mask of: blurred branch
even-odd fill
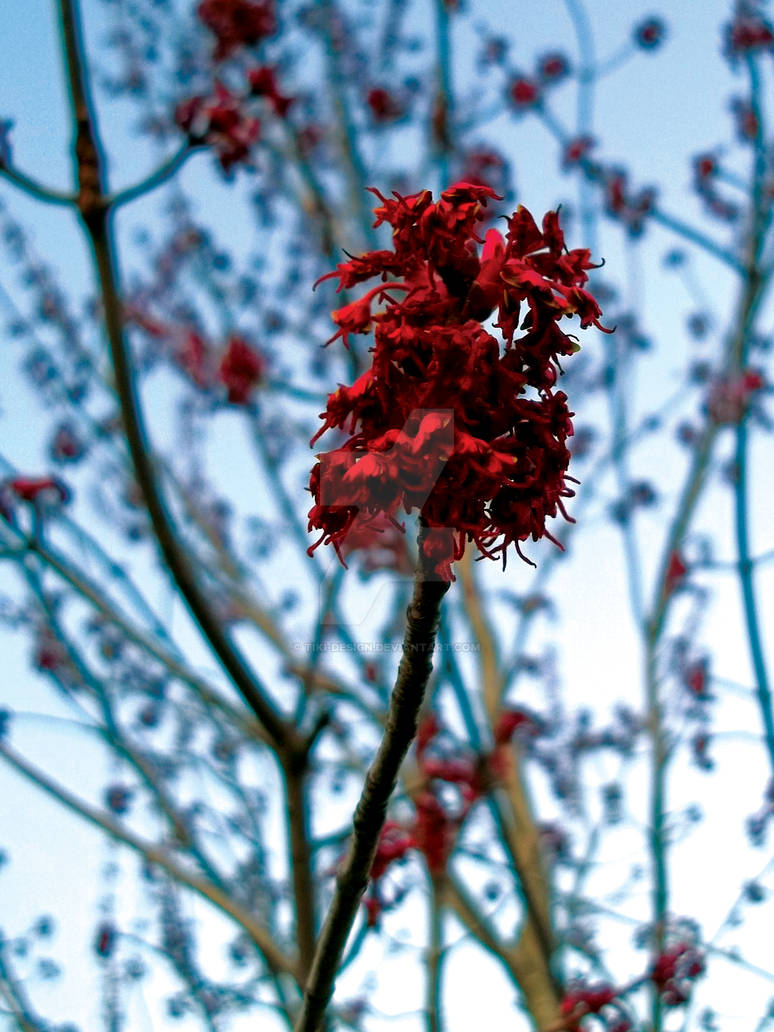
[[[431,111],[430,138],[435,148],[439,169],[439,190],[445,190],[449,185],[449,160],[454,148],[454,99],[452,77],[452,68],[449,12],[445,0],[435,0],[436,50],[436,91]]]
[[[236,901],[233,895],[188,869],[171,855],[168,851],[145,840],[115,820],[107,813],[79,799],[65,787],[25,759],[5,741],[0,741],[0,756],[8,765],[71,811],[141,855],[147,862],[158,865],[179,882],[187,886],[235,921],[247,934],[264,957],[269,968],[275,972],[285,972],[297,977],[295,965],[278,946],[274,938],[257,916],[243,909]]]
[[[738,570],[743,610],[751,661],[756,682],[756,691],[770,767],[774,778],[774,717],[771,686],[765,655],[755,588],[749,536],[748,413],[746,409],[741,412],[736,428],[734,503]],[[772,200],[766,189],[768,160],[764,114],[761,95],[762,87],[756,57],[750,54],[746,61],[750,82],[750,105],[756,128],[753,159],[751,219],[748,253],[749,279],[752,305],[756,291],[762,295],[770,281],[759,269],[767,232],[771,224]],[[739,378],[743,376],[749,351],[752,325],[739,339],[731,359],[733,375]]]
[[[12,971],[2,944],[0,944],[0,995],[5,1001],[8,1007],[10,1015],[16,1023],[21,1032],[46,1032],[50,1028],[49,1024],[36,1016],[22,984]]]
[[[678,217],[665,212],[655,204],[648,212],[648,218],[696,245],[719,260],[739,274],[744,276],[745,268],[733,252],[727,249]],[[560,145],[564,148],[571,142],[571,136],[551,112],[543,104],[537,111],[538,116]],[[595,162],[587,158],[582,158],[578,163],[579,170],[593,182],[599,181],[599,167]]]
[[[235,707],[219,692],[173,653],[145,631],[134,626],[104,594],[79,571],[49,546],[38,540],[28,544],[28,548],[49,565],[57,574],[106,618],[123,632],[129,640],[155,658],[174,676],[193,690],[205,705],[223,713],[250,737],[266,741],[264,729],[248,712],[243,712]]]
[[[352,116],[346,81],[341,66],[343,22],[334,0],[321,0],[316,7],[320,12],[330,88],[339,126],[339,139],[342,155],[348,172],[351,208],[359,214],[361,231],[367,244],[371,247],[376,246],[376,236],[372,223],[372,214],[368,204],[366,189],[368,185],[367,173],[357,140],[357,129]]]
[[[178,150],[153,172],[145,178],[137,183],[106,198],[105,203],[108,207],[114,210],[121,206],[149,193],[172,177],[184,164],[197,148],[194,147],[187,141],[180,146]]]
[[[129,743],[118,723],[106,689],[88,666],[83,656],[67,635],[45,593],[36,572],[25,566],[28,583],[45,615],[48,624],[57,639],[65,649],[70,661],[85,685],[89,686],[102,717],[103,725],[100,729],[101,736],[133,767],[152,795],[160,811],[166,818],[174,837],[180,845],[188,849],[200,867],[211,881],[222,886],[222,880],[193,838],[192,832],[180,815],[171,797],[164,786],[161,775],[147,759]]]
[[[44,203],[65,206],[74,206],[77,201],[77,195],[52,189],[41,185],[0,158],[0,175],[31,197]]]
[[[446,876],[430,875],[430,897],[428,902],[429,922],[429,938],[426,961],[426,1002],[425,1011],[427,1032],[443,1032],[444,1026],[442,1013],[441,970],[444,951],[443,938],[443,921],[442,904],[444,892],[443,885]]]
[[[514,745],[508,754],[500,780],[509,809],[508,814],[503,813],[496,791],[492,794],[491,805],[493,817],[500,831],[504,847],[512,859],[525,909],[518,947],[524,981],[519,981],[528,1009],[539,1024],[554,1018],[559,1004],[558,984],[552,972],[554,937],[551,921],[550,890],[540,851],[539,838],[520,758]],[[475,639],[479,644],[479,668],[482,691],[491,734],[497,723],[502,706],[503,682],[498,660],[494,634],[481,602],[474,575],[475,563],[468,552],[457,565],[463,588],[463,603]]]

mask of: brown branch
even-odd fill
[[[91,249],[103,305],[104,319],[124,428],[136,478],[142,492],[163,560],[195,621],[237,689],[256,715],[275,744],[286,746],[294,742],[296,736],[257,681],[237,646],[228,636],[212,609],[178,540],[158,486],[148,447],[142,414],[132,374],[118,285],[119,280],[110,224],[110,212],[101,164],[99,138],[86,86],[84,61],[77,16],[77,0],[59,0],[62,27],[75,128],[75,151],[79,189],[78,206]]]
[[[550,886],[540,849],[538,832],[527,787],[517,750],[514,746],[508,756],[500,779],[508,810],[493,791],[493,814],[499,826],[504,846],[513,864],[526,911],[518,943],[518,979],[528,1009],[538,1023],[554,1016],[559,1004],[559,986],[550,966],[555,945],[550,910]],[[479,647],[479,666],[483,697],[490,728],[494,727],[499,715],[504,686],[499,664],[494,634],[486,616],[475,581],[473,562],[468,558],[459,564],[466,615]]]
[[[317,926],[315,885],[312,878],[309,815],[309,803],[307,791],[307,763],[297,764],[292,756],[282,758],[285,788],[287,821],[290,841],[290,856],[296,923],[296,935],[299,957],[299,964],[302,982],[308,977],[314,957]]]
[[[332,996],[339,963],[362,896],[366,888],[388,802],[396,783],[401,764],[415,735],[419,713],[432,669],[432,654],[435,642],[441,602],[449,586],[447,582],[424,580],[421,570],[415,582],[413,597],[408,608],[404,650],[391,698],[384,736],[369,771],[353,820],[353,834],[349,853],[337,877],[335,894],[319,939],[300,1014],[293,1032],[316,1032],[321,1028],[327,1007]]]

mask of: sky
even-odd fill
[[[624,159],[636,184],[657,180],[664,209],[700,217],[699,205],[685,197],[691,178],[689,157],[722,137],[733,76],[717,57],[719,26],[728,14],[726,0],[679,0],[661,8],[636,0],[626,5],[590,0],[586,5],[594,31],[598,59],[615,54],[638,16],[663,13],[669,24],[668,45],[656,55],[641,54],[597,90],[596,122],[607,156]],[[56,943],[94,987],[99,977],[91,960],[89,936],[95,922],[95,886],[102,885],[100,870],[118,859],[117,851],[4,770],[0,770],[0,843],[18,860],[0,873],[5,932],[12,932],[46,909],[63,914]],[[67,113],[52,2],[7,0],[0,11],[2,73],[0,117],[13,119],[12,150],[17,166],[54,188],[69,188]],[[621,671],[630,671],[637,640],[618,618],[628,604],[619,574],[622,558],[616,534],[602,525],[600,505],[593,516],[599,526],[589,543],[557,577],[557,592],[565,601],[562,649],[572,653],[583,682],[572,688],[601,708],[627,696]],[[739,831],[739,810],[754,811],[765,774],[762,757],[737,745],[721,751],[712,814],[693,839],[674,878],[685,911],[709,914],[708,925],[721,921],[727,899],[711,900],[711,859],[723,821],[736,824],[726,861],[752,871],[760,856],[751,859]],[[673,328],[665,339],[660,326],[679,327],[687,304],[660,261],[675,240],[663,230],[654,230],[636,262],[626,244],[607,232],[605,258],[612,267],[628,269],[647,328],[656,335],[655,359],[642,375],[638,397],[644,412],[660,400],[683,365],[688,341]],[[534,56],[560,47],[578,60],[566,5],[558,0],[522,0],[505,4],[486,0],[479,8],[492,25],[519,23],[512,63],[528,66]],[[21,469],[40,469],[45,460],[33,430],[39,417],[34,399],[16,375],[20,357],[17,343],[5,337],[0,342],[0,427],[3,454]],[[69,214],[34,203],[0,182],[0,200],[32,229],[37,247],[79,293],[89,282],[85,251]],[[537,212],[555,205],[573,189],[555,175],[555,153],[544,131],[531,124],[503,120],[489,127],[491,133],[515,137],[518,200]],[[738,623],[734,588],[714,586],[704,634],[716,646],[718,670],[730,679],[750,683],[743,641],[728,628]],[[17,636],[4,635],[5,682],[0,700],[29,713],[64,714],[46,686],[27,671],[27,644]],[[42,741],[56,758],[60,773],[78,783],[99,782],[105,772],[101,763],[79,751],[54,719],[28,718],[19,727],[32,749]],[[86,1001],[78,978],[41,987],[41,1011],[50,1004],[88,1028],[96,1028],[95,992]],[[756,484],[755,525],[756,552],[772,546],[772,466],[764,441],[754,445],[762,476]],[[712,313],[722,326],[728,317],[728,281],[712,258],[699,258],[695,268]],[[720,489],[709,494],[700,523],[718,535],[723,555],[731,555],[729,496]],[[163,991],[162,980],[138,990],[132,1004],[132,1030],[164,1032],[167,1026],[186,1030],[194,1024],[152,1021],[144,1002]],[[449,977],[454,1017],[448,1032],[469,1028],[480,1011],[481,991],[472,998],[464,991],[465,979]],[[662,460],[658,445],[644,449],[637,459],[668,495],[677,485],[677,470]],[[125,146],[113,161],[116,186],[141,174],[149,154]],[[724,702],[727,725],[748,735],[757,733],[756,716],[747,701]],[[469,37],[452,38],[460,83],[474,71],[477,51]],[[694,771],[686,771],[673,796],[676,807],[706,795],[706,788]],[[184,176],[191,189],[213,177],[206,157],[190,161]],[[88,3],[87,33],[92,47],[99,48],[103,14],[99,4]],[[567,89],[556,102],[560,117],[569,125],[574,117],[572,94]],[[414,1032],[418,1018],[373,1023],[374,1032],[389,1028]],[[750,1010],[723,1025],[723,1032],[750,1029]],[[0,287],[14,295],[14,271],[0,262]],[[774,569],[760,576],[760,597],[774,597]],[[373,997],[389,1013],[394,990],[389,983]],[[15,583],[0,571],[0,592],[15,593]],[[452,962],[461,973],[469,961],[461,948]],[[411,956],[398,976],[403,986],[410,977]],[[378,966],[377,949],[365,962]],[[253,1027],[249,1018],[234,1029]],[[479,986],[490,976],[482,969]],[[657,533],[658,518],[647,528]]]

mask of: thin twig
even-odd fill
[[[55,190],[38,183],[34,180],[5,162],[0,161],[0,175],[30,196],[45,203],[63,206],[74,206],[76,202],[75,194]]]
[[[235,921],[248,935],[273,970],[297,975],[295,965],[280,948],[272,935],[255,914],[250,913],[238,904],[232,895],[182,865],[166,850],[145,840],[101,810],[79,799],[67,788],[29,762],[6,742],[0,743],[0,755],[13,769],[54,798],[66,808],[82,817],[112,838],[126,845],[152,863],[160,866],[179,882],[187,886]]]

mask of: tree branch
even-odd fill
[[[144,422],[132,374],[119,296],[117,262],[114,254],[107,194],[103,184],[99,138],[86,87],[85,70],[77,20],[77,0],[59,0],[75,126],[75,150],[79,185],[78,208],[91,248],[103,306],[105,326],[127,442],[137,480],[143,495],[164,562],[198,626],[237,689],[261,722],[270,738],[278,745],[292,742],[295,736],[265,692],[261,689],[236,644],[231,641],[198,584],[195,574],[177,539],[172,522],[160,493],[148,448]]]
[[[234,920],[245,931],[264,957],[268,966],[275,972],[286,972],[298,977],[295,965],[277,945],[273,936],[257,917],[244,909],[237,903],[232,894],[225,891],[183,866],[165,850],[143,839],[119,823],[105,812],[81,800],[66,788],[31,763],[5,742],[0,742],[0,756],[15,770],[67,808],[82,817],[112,838],[128,846],[149,862],[160,866],[179,882],[187,886]]]
[[[335,894],[319,939],[301,1011],[293,1032],[316,1032],[320,1029],[331,997],[338,968],[362,895],[366,888],[388,802],[396,783],[401,764],[414,737],[426,687],[432,670],[432,657],[442,599],[449,587],[447,582],[424,580],[421,569],[417,574],[412,600],[408,608],[404,650],[391,698],[384,736],[369,771],[353,820],[353,834],[349,854],[337,877]]]

